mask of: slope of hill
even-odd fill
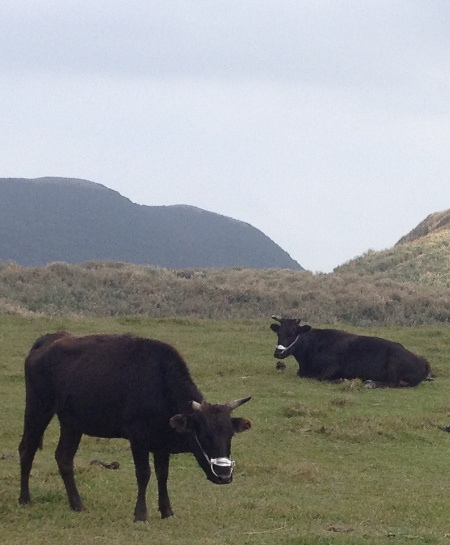
[[[3,177],[0,182],[0,261],[13,261],[25,266],[39,266],[53,262],[80,263],[91,260],[119,261],[172,268],[201,267],[244,267],[260,269],[277,268],[301,270],[301,266],[274,242],[260,231],[249,224],[191,206],[145,206],[136,204],[105,186],[84,180],[61,178],[16,179]]]
[[[373,275],[379,278],[383,277],[398,282],[412,282],[432,286],[450,287],[450,210],[431,214],[413,230],[398,241],[394,247],[383,251],[370,251],[336,268],[335,272],[341,274]]]

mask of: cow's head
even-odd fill
[[[199,403],[195,401],[190,402],[191,410],[188,414],[180,414],[173,416],[170,420],[170,426],[180,433],[189,434],[189,440],[193,454],[209,480],[216,484],[229,484],[232,480],[235,463],[231,458],[231,441],[234,434],[250,429],[252,423],[247,419],[243,418],[231,417],[231,411],[250,400],[249,396],[224,405],[216,404],[211,404],[205,401]]]
[[[307,333],[312,328],[308,325],[300,326],[300,319],[284,318],[275,315],[271,318],[280,323],[272,323],[270,327],[277,334],[278,338],[276,348],[274,353],[274,357],[280,359],[284,359],[293,353],[301,334]]]

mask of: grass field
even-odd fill
[[[7,545],[138,544],[228,545],[261,544],[282,545],[365,544],[450,544],[450,435],[441,430],[450,424],[450,329],[432,327],[356,329],[351,330],[401,341],[408,348],[428,358],[437,378],[414,389],[364,389],[358,381],[331,384],[297,378],[295,359],[288,358],[286,371],[277,371],[272,354],[276,338],[269,328],[269,320],[210,321],[206,320],[129,318],[76,320],[65,319],[0,317],[0,543]],[[31,480],[32,506],[18,506],[19,470],[17,447],[21,437],[24,400],[23,360],[35,338],[43,333],[60,329],[79,333],[100,332],[129,332],[170,342],[184,355],[196,383],[210,402],[223,402],[251,394],[253,400],[235,411],[253,421],[253,428],[233,440],[233,456],[236,461],[235,481],[229,486],[215,486],[207,481],[191,455],[173,456],[168,487],[176,517],[162,521],[157,510],[156,485],[152,476],[148,492],[150,523],[132,523],[136,486],[131,455],[126,441],[84,438],[75,460],[77,481],[87,509],[83,514],[70,511],[53,456],[59,429],[53,421],[44,437],[44,448],[36,457]],[[121,464],[116,472],[90,463],[94,459]]]

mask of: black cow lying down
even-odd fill
[[[320,380],[359,379],[393,387],[415,386],[430,376],[430,366],[427,360],[409,351],[399,343],[377,337],[357,335],[334,329],[315,329],[308,325],[300,325],[300,320],[275,316],[271,317],[280,323],[272,323],[270,327],[278,336],[274,357],[280,359],[293,355],[299,364],[298,376],[316,378]]]
[[[150,477],[149,452],[153,453],[154,465],[158,487],[158,501],[161,518],[173,516],[167,489],[170,454],[191,452],[209,480],[216,484],[227,484],[232,482],[234,463],[231,459],[231,439],[235,432],[243,432],[251,427],[250,421],[244,418],[231,418],[231,411],[251,399],[246,397],[224,405],[209,404],[194,383],[185,362],[174,348],[160,341],[124,335],[99,335],[73,336],[65,331],[43,336],[35,342],[25,362],[26,400],[23,436],[19,446],[21,470],[21,488],[19,502],[24,505],[30,502],[29,477],[36,450],[40,446],[44,432],[53,416],[57,414],[60,424],[60,437],[55,456],[67,493],[70,507],[78,512],[84,508],[74,480],[73,461],[83,434],[106,438],[124,438],[129,440],[134,461],[138,490],[134,516],[136,521],[147,521],[146,490]]]

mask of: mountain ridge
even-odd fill
[[[43,177],[31,179],[23,178],[0,178],[0,232],[5,233],[0,239],[0,261],[14,261],[23,266],[41,266],[57,261],[75,264],[93,260],[119,261],[173,268],[231,267],[304,269],[289,254],[259,230],[247,223],[196,207],[186,205],[152,206],[136,204],[116,191],[95,182],[74,178]]]
[[[438,231],[442,229],[450,229],[450,210],[443,210],[445,211],[431,213],[421,222],[407,234],[400,238],[396,245],[396,246],[419,239],[427,235]]]

